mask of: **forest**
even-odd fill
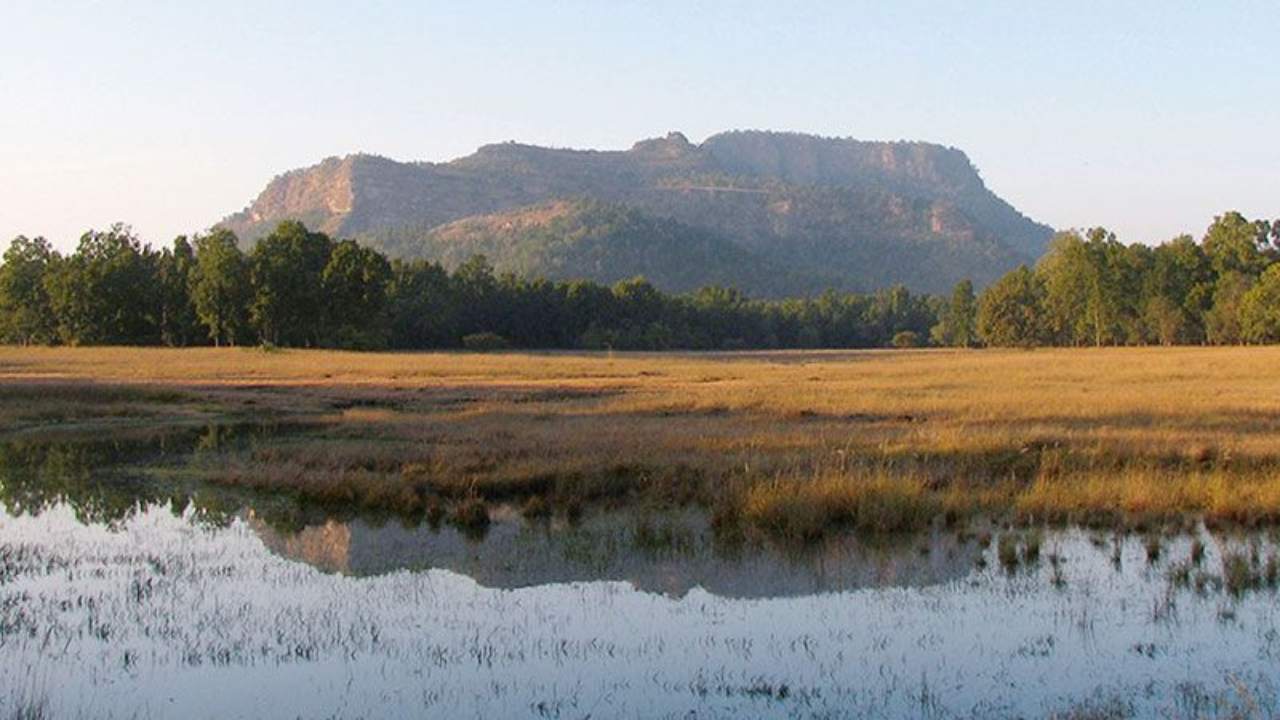
[[[773,300],[752,299],[734,288],[711,286],[686,294],[665,294],[640,277],[607,286],[587,281],[556,282],[496,272],[484,256],[476,255],[452,272],[434,262],[394,260],[352,240],[337,240],[286,220],[246,251],[231,230],[217,229],[158,250],[141,241],[126,224],[83,234],[74,253],[60,254],[43,238],[16,237],[0,263],[0,341],[11,344],[321,347],[349,349],[510,348],[653,350],[961,346],[1080,346],[1274,343],[1280,334],[1280,222],[1257,221],[1229,211],[1216,218],[1199,241],[1187,234],[1157,246],[1124,244],[1105,228],[1060,232],[1035,267],[1018,266],[978,293],[972,283],[962,280],[948,297],[921,295],[899,285],[869,293],[826,292],[816,297]]]

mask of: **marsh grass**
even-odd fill
[[[842,528],[875,532],[902,532],[926,528],[942,507],[941,500],[927,489],[919,479],[899,477],[884,472],[870,471],[797,478],[782,477],[749,485],[744,492],[742,500],[742,516],[752,525],[781,535],[805,539],[817,538],[829,530]]]
[[[1163,546],[1161,537],[1154,533],[1147,536],[1144,542],[1144,549],[1148,563],[1153,564],[1157,562],[1161,557]]]
[[[552,508],[543,496],[539,495],[533,495],[526,500],[521,509],[521,512],[524,517],[531,520],[542,520],[550,517],[552,513]]]
[[[1030,531],[1026,536],[1024,547],[1024,558],[1027,563],[1032,564],[1037,563],[1040,558],[1043,539],[1043,534],[1039,528]]]
[[[796,352],[721,354],[450,353],[414,354],[302,351],[252,352],[230,349],[0,348],[0,434],[73,424],[88,433],[117,433],[121,422],[161,426],[192,419],[305,418],[321,427],[305,437],[261,441],[248,450],[220,451],[201,469],[208,482],[288,493],[330,506],[375,508],[413,515],[478,497],[488,503],[541,499],[553,513],[573,517],[598,504],[699,505],[709,509],[718,527],[812,538],[837,527],[889,533],[985,515],[1027,524],[1154,525],[1195,515],[1212,525],[1280,522],[1280,378],[1270,371],[1280,360],[1280,348],[1160,348],[1003,352]]]
[[[491,520],[488,507],[482,498],[473,495],[467,497],[455,504],[450,516],[451,522],[461,530],[473,535],[482,535],[489,527]]]
[[[1000,563],[1001,567],[1010,572],[1014,570],[1018,567],[1020,560],[1017,537],[1011,532],[1006,531],[1002,533],[997,543],[997,557]]]
[[[1275,590],[1280,588],[1280,560],[1273,552],[1264,563],[1259,555],[1241,550],[1230,550],[1223,555],[1222,564],[1222,584],[1230,594],[1237,596],[1253,590]]]

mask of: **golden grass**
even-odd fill
[[[937,492],[931,492],[918,477],[874,473],[849,475],[828,475],[764,481],[748,485],[741,502],[743,519],[756,526],[780,535],[808,539],[819,537],[832,528],[847,527],[876,532],[895,532],[917,530],[927,526],[943,507]]]
[[[287,488],[332,501],[385,506],[423,505],[431,497],[545,497],[551,500],[645,497],[722,506],[753,525],[799,535],[838,525],[888,530],[917,526],[938,513],[1009,512],[1025,517],[1068,520],[1123,515],[1158,517],[1190,512],[1239,521],[1280,519],[1280,350],[1267,348],[1144,348],[947,351],[787,352],[694,354],[264,352],[241,349],[0,348],[0,433],[37,432],[59,423],[102,432],[123,425],[260,417],[324,419],[325,431],[299,442],[280,443],[231,464],[221,481]]]

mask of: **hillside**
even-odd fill
[[[756,275],[761,267],[796,278],[805,293],[830,285],[865,290],[901,281],[916,290],[941,291],[965,276],[982,284],[1043,252],[1052,230],[1023,216],[988,189],[962,151],[931,144],[866,142],[795,134],[750,131],[723,133],[696,145],[678,133],[639,142],[627,151],[568,150],[509,143],[484,146],[472,155],[445,163],[403,163],[366,154],[335,158],[275,178],[249,207],[221,222],[249,241],[261,236],[282,219],[296,218],[330,234],[360,238],[402,255],[455,259],[472,247],[492,247],[495,261],[512,269],[534,272],[550,266],[557,275],[602,280],[629,274],[626,268],[613,266],[616,251],[636,266],[639,235],[628,235],[626,251],[611,246],[609,231],[588,231],[596,249],[549,252],[550,242],[536,233],[493,232],[502,223],[493,219],[515,211],[517,219],[557,201],[583,198],[630,208],[633,227],[664,228],[651,241],[673,251],[675,235],[696,235],[693,256],[702,257],[668,289]],[[579,227],[598,219],[592,215],[568,223]],[[445,225],[476,217],[478,222],[445,229]]]
[[[487,256],[497,271],[558,280],[589,278],[606,284],[642,275],[660,289],[673,292],[689,291],[710,284],[736,287],[756,296],[800,295],[817,286],[841,284],[840,278],[801,274],[769,262],[711,231],[645,213],[628,206],[584,199],[558,200],[499,213],[466,218],[432,229],[424,234],[372,233],[364,235],[366,242],[396,257],[434,259],[452,270],[477,253]]]

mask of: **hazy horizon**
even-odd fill
[[[872,140],[917,140],[957,147],[967,153],[991,189],[1031,218],[1058,228],[1105,224],[1127,242],[1160,242],[1186,231],[1199,237],[1214,215],[1235,208],[1252,217],[1276,217],[1279,161],[1280,80],[1270,51],[1280,9],[1265,3],[1088,5],[1070,10],[994,2],[943,8],[931,3],[816,3],[802,9],[779,9],[767,3],[687,4],[487,3],[466,8],[314,3],[296,11],[284,5],[78,2],[52,7],[20,1],[0,9],[7,40],[0,48],[0,93],[9,101],[0,121],[0,243],[18,234],[44,235],[66,251],[84,230],[124,220],[155,245],[201,229],[248,204],[274,175],[337,155],[368,152],[406,161],[446,161],[503,141],[585,149],[622,150],[641,139],[680,130],[694,142],[731,129],[763,129]]]

